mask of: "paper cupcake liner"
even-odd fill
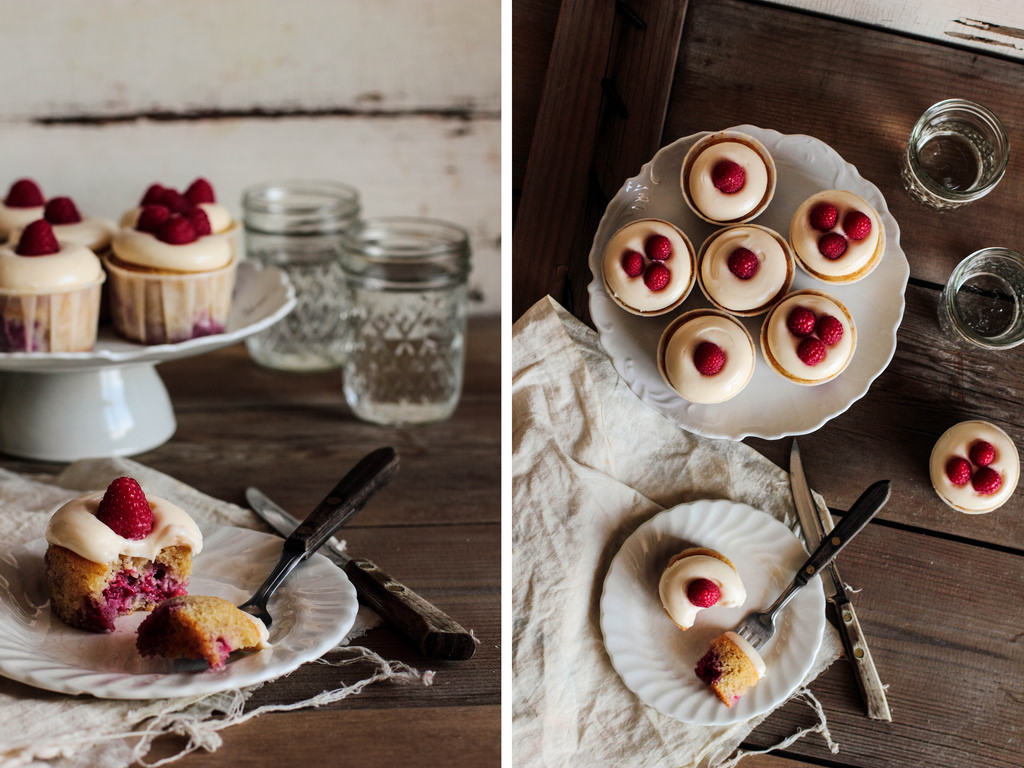
[[[103,262],[110,278],[109,295],[111,318],[116,332],[127,339],[147,344],[175,343],[189,339],[223,332],[227,326],[237,267],[237,259],[221,269],[199,273],[160,273],[125,269],[107,257]]]
[[[91,350],[96,343],[102,279],[94,284],[78,290],[48,294],[30,294],[0,293],[0,352],[82,352]]]

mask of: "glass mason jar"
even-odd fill
[[[383,425],[406,426],[448,419],[459,401],[463,381],[470,249],[467,232],[456,225],[427,218],[372,218],[355,225],[346,235],[342,256],[349,308],[342,386],[347,403],[358,418]]]
[[[295,310],[270,328],[247,338],[246,343],[250,355],[255,362],[269,368],[294,371],[312,371],[338,368],[344,359],[343,329],[345,311],[344,275],[340,260],[343,236],[359,218],[361,197],[355,188],[336,182],[295,180],[259,184],[245,190],[242,201],[247,259],[281,269],[290,278],[297,300]]]

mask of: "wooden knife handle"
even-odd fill
[[[883,687],[858,619],[848,598],[844,595],[837,595],[833,602],[840,625],[839,629],[847,655],[855,669],[855,676],[862,692],[868,716],[873,719],[888,721],[892,719]]]
[[[467,630],[434,605],[392,578],[373,563],[364,559],[351,559],[344,565],[344,570],[360,594],[370,605],[411,639],[427,658],[458,661],[472,658],[478,641]]]

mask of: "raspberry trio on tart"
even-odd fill
[[[607,292],[616,304],[632,314],[650,316],[664,314],[678,307],[688,295],[694,283],[696,262],[694,249],[689,239],[679,228],[664,220],[651,218],[637,220],[626,224],[613,234],[604,250],[602,262],[602,276]]]
[[[1017,448],[1006,432],[991,423],[981,420],[968,420],[950,427],[938,440],[932,450],[929,467],[932,485],[939,497],[949,506],[964,513],[977,514],[990,512],[1002,506],[1013,494],[1019,481],[1020,468]]]
[[[790,241],[798,264],[809,275],[824,282],[839,284],[855,282],[867,276],[876,268],[883,254],[885,245],[884,228],[875,209],[861,197],[845,190],[826,190],[810,196],[797,209],[790,222]]]
[[[773,370],[788,380],[803,385],[818,385],[834,379],[846,369],[852,359],[856,346],[856,331],[853,319],[845,305],[834,297],[816,290],[808,289],[790,293],[769,312],[762,326],[760,340],[762,354]]]

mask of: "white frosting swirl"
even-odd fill
[[[1020,471],[1018,452],[1013,442],[1005,432],[994,425],[980,420],[970,420],[953,425],[937,441],[931,453],[929,466],[932,485],[942,500],[959,511],[974,514],[992,511],[1003,504],[1014,492],[1018,484]],[[1002,485],[995,494],[984,495],[975,491],[970,481],[963,486],[955,486],[945,472],[946,463],[952,458],[958,456],[970,461],[969,454],[971,446],[977,441],[987,441],[995,448],[995,458],[989,466],[1002,477]]]
[[[695,403],[712,404],[723,402],[735,396],[746,387],[752,376],[755,361],[753,341],[744,327],[736,320],[722,313],[711,310],[694,310],[680,316],[663,332],[659,346],[659,368],[665,381],[683,398]],[[707,376],[698,372],[693,355],[702,342],[710,342],[719,346],[725,354],[725,364],[717,374]]]
[[[714,605],[725,607],[734,607],[742,605],[746,599],[746,591],[736,570],[720,559],[705,554],[695,554],[682,557],[671,564],[663,571],[659,583],[659,595],[663,605],[670,618],[682,629],[687,629],[693,625],[697,614],[702,608],[695,605],[688,599],[687,590],[689,583],[697,579],[708,579],[716,584],[720,591],[720,600]]]
[[[691,244],[682,232],[668,222],[657,219],[643,219],[628,223],[612,235],[605,249],[603,259],[603,274],[605,285],[613,299],[621,305],[638,313],[660,313],[678,304],[689,292],[694,281],[695,256]],[[669,269],[670,277],[667,285],[662,291],[651,291],[644,282],[643,275],[629,277],[622,268],[622,256],[631,250],[644,255],[644,244],[649,237],[656,234],[667,237],[672,247],[672,255],[664,264]],[[644,259],[645,267],[649,262],[645,255]]]
[[[794,291],[775,307],[766,319],[761,344],[766,345],[765,358],[781,367],[785,373],[805,384],[820,384],[835,377],[847,367],[855,348],[856,337],[852,319],[844,306],[834,299],[816,291]],[[837,317],[843,328],[842,338],[836,345],[828,346],[825,359],[813,366],[809,366],[800,359],[796,352],[803,338],[794,336],[788,329],[787,320],[789,313],[797,307],[807,307],[818,318],[825,314]]]
[[[60,293],[80,289],[103,282],[105,274],[97,256],[85,246],[59,241],[60,250],[54,254],[27,256],[17,254],[12,243],[0,247],[0,291],[12,293],[31,294]]]
[[[758,225],[749,224],[729,227],[712,235],[703,245],[698,274],[701,288],[710,301],[728,311],[753,315],[767,310],[771,302],[787,290],[792,280],[792,258],[785,243],[776,232]],[[756,256],[759,268],[753,277],[743,281],[729,270],[728,260],[732,253],[739,248],[746,248]]]
[[[851,192],[840,190],[828,190],[814,194],[802,203],[795,212],[790,225],[790,240],[797,259],[809,274],[827,281],[844,282],[844,278],[860,279],[868,274],[880,258],[883,229],[877,213],[867,201]],[[838,213],[836,224],[830,231],[846,236],[847,246],[842,256],[833,260],[824,257],[819,250],[818,241],[826,233],[810,226],[810,211],[818,202],[828,202],[836,206]],[[861,241],[851,240],[845,233],[842,226],[845,215],[852,210],[863,212],[871,221],[871,233]]]
[[[770,186],[770,177],[765,158],[746,143],[712,137],[707,146],[700,150],[700,142],[694,147],[699,153],[689,165],[689,169],[682,181],[690,202],[705,218],[718,222],[731,222],[741,220],[758,210],[765,198]],[[745,181],[743,187],[735,193],[725,194],[715,187],[712,180],[712,170],[722,160],[729,160],[739,165],[745,171]]]
[[[115,234],[112,243],[113,251],[117,259],[128,264],[164,271],[183,272],[204,272],[222,268],[232,261],[232,252],[229,240],[219,235],[204,236],[189,244],[174,245],[160,241],[152,234],[128,228],[122,229]]]
[[[66,548],[92,562],[105,563],[114,561],[121,555],[154,559],[161,550],[169,546],[186,545],[192,549],[194,555],[202,550],[202,535],[197,525],[187,513],[175,504],[156,496],[147,496],[155,520],[151,531],[144,539],[134,540],[123,538],[95,516],[105,492],[99,491],[70,501],[57,510],[51,518],[46,531],[46,539],[49,544]]]

